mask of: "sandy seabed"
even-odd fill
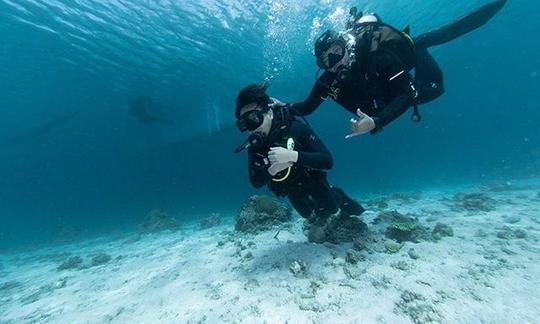
[[[413,243],[393,244],[373,222],[381,210],[374,202],[361,218],[368,225],[371,240],[360,248],[351,243],[333,244],[308,243],[302,231],[302,220],[297,217],[275,237],[278,228],[255,235],[236,233],[232,222],[203,230],[187,225],[177,232],[148,235],[128,234],[124,237],[108,237],[32,251],[0,255],[0,323],[327,323],[540,323],[540,186],[523,185],[486,188],[460,188],[461,192],[482,192],[493,204],[493,210],[475,210],[456,201],[457,190],[431,191],[419,194],[382,197],[374,201],[384,202],[384,209],[415,215],[426,228],[433,228],[438,221],[451,227],[454,235]],[[71,269],[65,260],[76,264]]]

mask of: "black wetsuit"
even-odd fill
[[[326,71],[319,77],[307,99],[302,102],[294,104],[292,108],[303,115],[307,115],[315,111],[326,98],[330,97],[349,111],[355,114],[360,109],[375,120],[376,127],[372,134],[378,131],[404,113],[409,107],[430,102],[442,95],[444,91],[443,73],[437,63],[428,51],[430,47],[446,43],[483,25],[488,21],[503,7],[507,0],[497,0],[481,7],[450,24],[419,36],[414,39],[414,43],[416,55],[415,74],[414,79],[398,55],[394,55],[384,52],[375,52],[374,57],[366,58],[366,49],[361,45],[355,46],[356,60],[352,65],[344,80],[338,79],[340,75]],[[377,67],[375,72],[367,70],[373,65]]]
[[[272,192],[279,196],[287,196],[293,206],[302,217],[310,219],[315,217],[324,218],[336,212],[344,203],[348,203],[352,200],[346,196],[341,189],[332,187],[328,183],[325,170],[333,168],[333,159],[325,145],[306,123],[290,115],[277,113],[275,108],[273,123],[270,131],[263,143],[256,148],[250,147],[248,151],[249,177],[252,185],[257,188],[267,185]],[[292,168],[289,176],[284,181],[274,181],[267,170],[269,166],[267,156],[271,147],[279,146],[284,147],[290,137],[294,142],[294,150],[298,151],[298,159]],[[279,178],[284,172],[280,172],[275,178]]]

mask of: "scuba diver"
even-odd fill
[[[128,105],[129,107],[128,111],[130,115],[131,115],[141,123],[147,125],[160,123],[163,124],[167,124],[171,125],[175,123],[167,119],[160,116],[159,115],[155,108],[155,105],[150,98],[143,96],[138,96],[138,97],[130,101]]]
[[[256,189],[266,185],[277,196],[287,196],[292,205],[301,216],[307,220],[307,237],[312,242],[321,243],[325,241],[325,230],[331,216],[339,212],[339,218],[362,214],[364,210],[361,205],[349,197],[340,189],[329,185],[325,172],[333,166],[332,156],[323,143],[306,122],[297,118],[290,107],[267,95],[268,83],[250,85],[241,90],[236,100],[235,114],[237,121],[237,126],[241,132],[250,131],[250,137],[234,151],[237,153],[248,149],[248,166],[250,182]]]
[[[371,132],[373,134],[400,116],[410,107],[415,108],[411,119],[417,122],[421,120],[417,105],[425,104],[439,98],[444,92],[443,73],[435,60],[428,51],[429,48],[449,42],[484,25],[506,4],[507,0],[496,0],[477,9],[449,24],[414,38],[409,37],[409,26],[401,31],[385,23],[375,14],[361,14],[355,7],[351,9],[346,31],[341,33],[331,30],[326,31],[315,43],[315,54],[319,68],[315,85],[306,100],[292,105],[293,109],[301,115],[307,115],[313,112],[329,97],[359,118],[350,120],[351,133],[347,138]],[[414,77],[409,73],[414,69]],[[319,78],[321,70],[325,71]]]

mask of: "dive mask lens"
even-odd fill
[[[332,68],[342,60],[344,56],[344,53],[340,54],[337,54],[332,53],[328,54],[328,62],[329,68]]]
[[[331,48],[330,50],[317,57],[317,63],[318,67],[322,69],[327,70],[332,68],[342,60],[345,55],[345,50],[341,49],[342,50],[338,53],[334,53]]]
[[[242,115],[238,121],[237,120],[237,125],[239,129],[243,132],[247,130],[248,131],[253,131],[260,127],[262,124],[264,120],[264,112],[263,112],[259,110],[252,110]]]

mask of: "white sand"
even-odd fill
[[[346,251],[352,247],[350,243],[340,245],[307,243],[301,229],[301,221],[297,218],[290,230],[282,230],[276,240],[272,231],[253,236],[234,233],[232,223],[201,231],[186,227],[179,232],[122,238],[107,238],[66,246],[44,249],[31,253],[0,255],[0,284],[0,323],[104,323],[338,323],[412,323],[417,313],[417,323],[439,322],[446,323],[540,323],[540,202],[537,190],[528,189],[487,193],[498,202],[495,211],[474,213],[452,210],[450,202],[440,199],[453,197],[453,192],[424,192],[419,200],[407,203],[397,199],[387,201],[392,209],[417,215],[423,224],[432,227],[439,221],[453,226],[454,236],[442,238],[439,242],[406,243],[397,254],[389,254],[381,249],[383,236],[370,222],[378,213],[369,210],[363,216],[374,236],[382,240],[370,247],[371,253],[362,250],[365,260],[353,265],[345,261]],[[101,251],[112,256],[112,260],[106,264],[81,270],[57,270],[58,266],[69,256],[80,255],[87,264],[92,255]],[[500,239],[496,235],[503,226],[526,231],[527,238]],[[295,277],[288,267],[295,259],[307,263],[306,273]],[[418,254],[420,259],[414,260],[406,253],[412,247]],[[405,296],[411,293],[423,296],[406,302]],[[394,265],[399,261],[409,269],[401,270]]]

